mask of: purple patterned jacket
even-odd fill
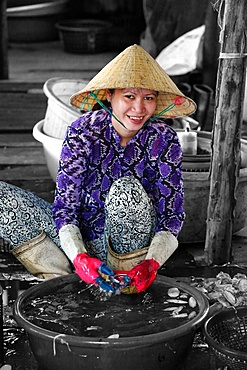
[[[182,151],[175,131],[166,124],[163,119],[157,119],[142,129],[127,143],[126,147],[120,147],[120,137],[112,126],[110,114],[102,109],[96,111],[85,113],[68,127],[61,153],[53,209],[53,215],[58,230],[66,224],[73,224],[79,227],[85,241],[97,239],[103,234],[105,220],[104,205],[107,194],[113,181],[124,176],[133,176],[141,182],[156,209],[158,220],[156,231],[169,231],[177,236],[181,228],[184,219],[183,198],[183,186],[181,165],[182,161]]]

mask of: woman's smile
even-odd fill
[[[111,103],[113,115],[112,122],[115,129],[121,137],[125,143],[133,137],[143,126],[150,118],[154,113],[156,106],[157,97],[158,93],[156,91],[147,89],[126,88],[124,89],[116,89],[111,93],[108,89],[107,94],[107,98]]]
[[[141,123],[142,123],[142,122],[144,118],[144,116],[133,116],[127,115],[131,121],[132,123],[140,125],[139,124]]]

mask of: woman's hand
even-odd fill
[[[114,293],[116,289],[99,274],[101,273],[107,276],[114,276],[114,272],[103,262],[96,258],[89,257],[87,253],[78,254],[74,259],[73,262],[76,272],[83,281],[89,284],[94,284],[106,291]]]
[[[153,282],[155,279],[157,275],[157,271],[160,266],[158,262],[156,260],[152,259],[146,259],[127,272],[127,276],[131,279],[131,283],[127,287],[122,289],[121,292],[122,292],[126,294],[139,293],[146,290]]]

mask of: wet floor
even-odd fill
[[[0,284],[2,291],[1,297],[2,299],[2,308],[3,316],[2,329],[3,342],[2,351],[3,355],[1,358],[1,365],[4,365],[3,370],[14,369],[23,370],[26,369],[35,370],[39,368],[30,348],[28,338],[24,330],[18,326],[13,317],[13,305],[17,297],[24,291],[34,284],[26,281],[14,281],[1,281]]]

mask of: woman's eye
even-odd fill
[[[132,95],[125,95],[125,97],[129,99],[133,99],[135,97]]]
[[[155,100],[155,97],[153,96],[147,96],[145,99],[149,101],[154,100]]]

